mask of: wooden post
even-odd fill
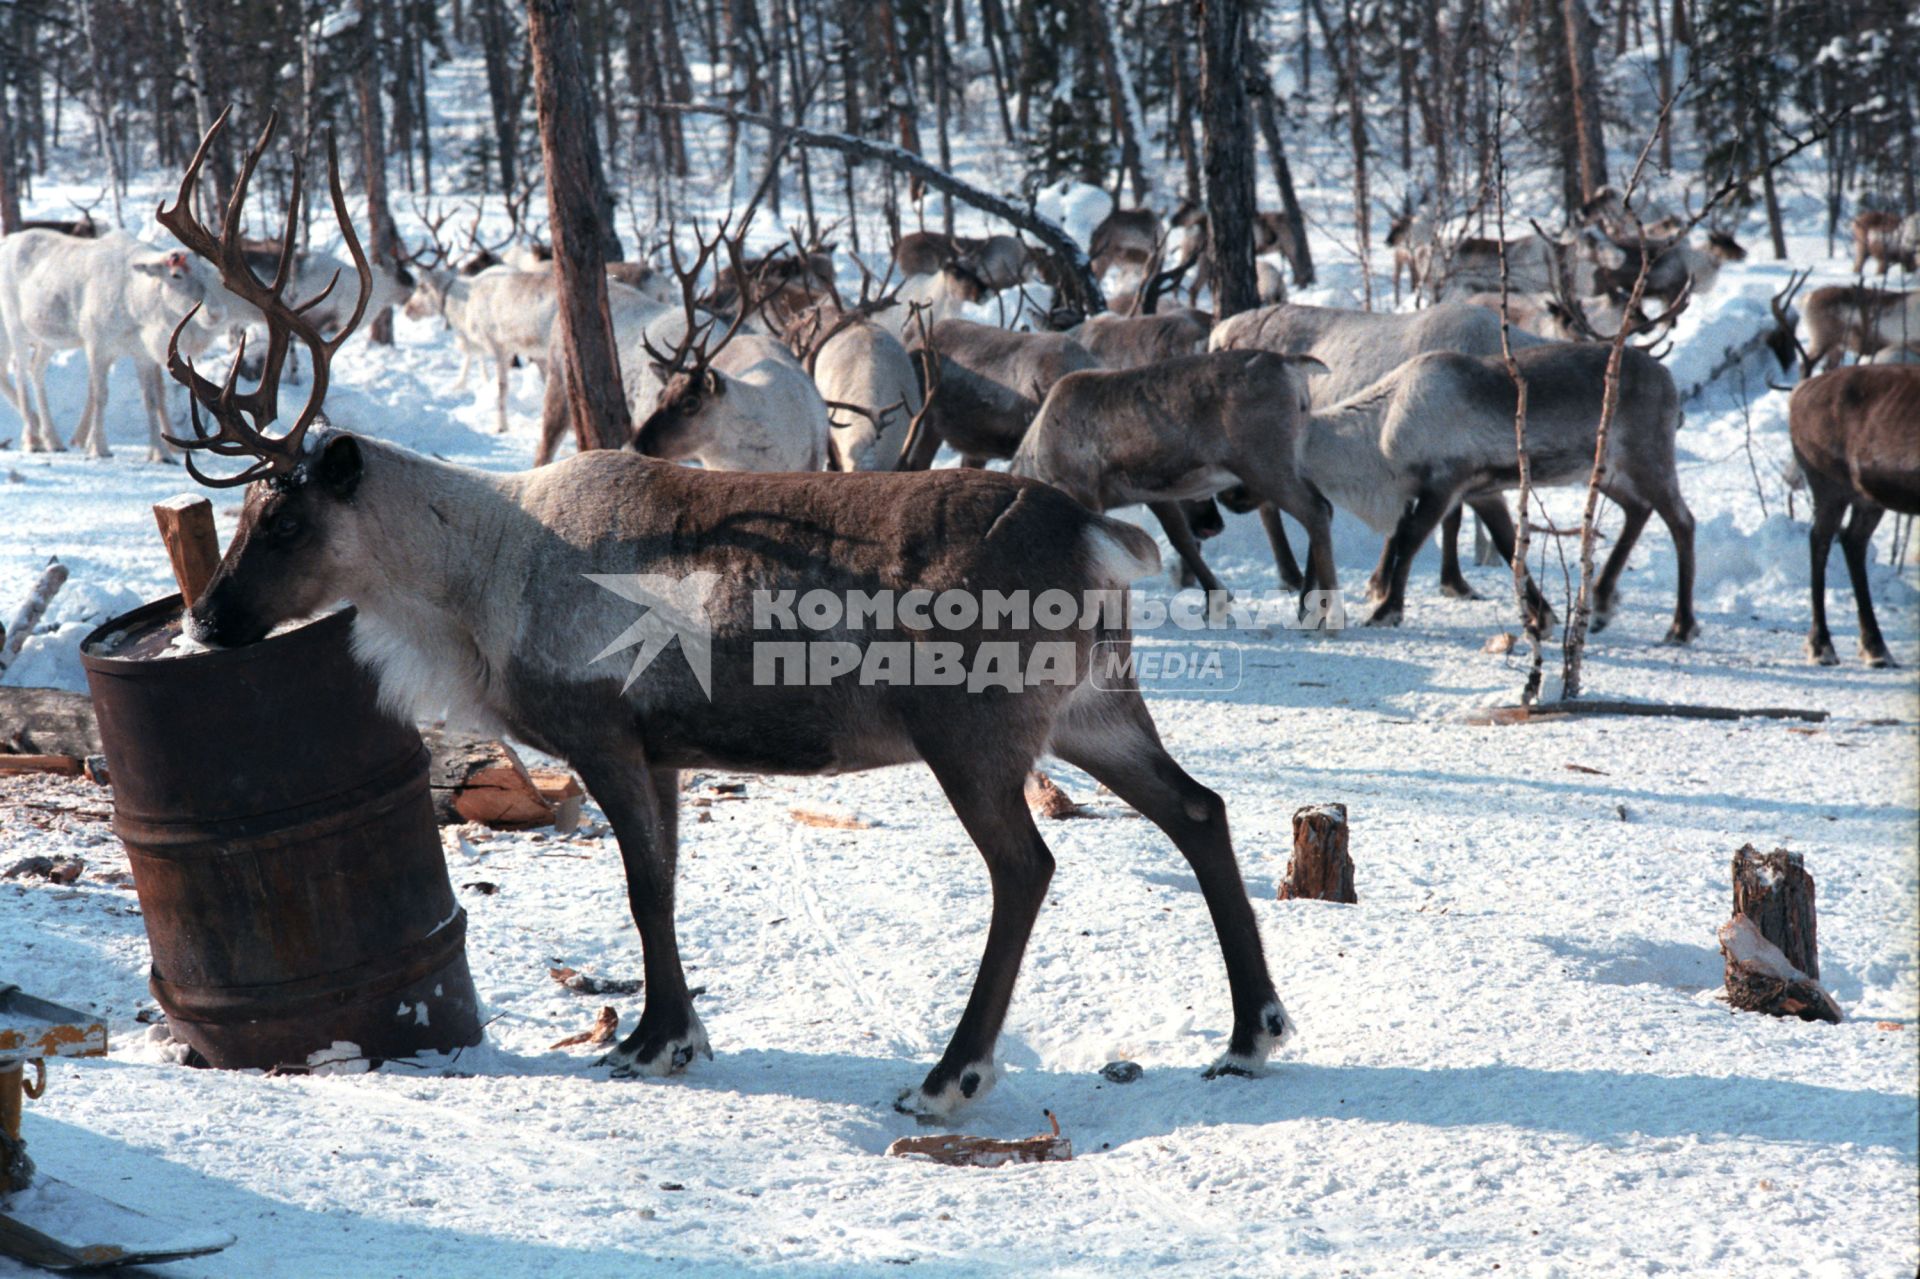
[[[211,503],[206,497],[195,494],[181,494],[155,504],[153,510],[185,606],[190,608],[203,591],[218,566],[221,556]]]
[[[1279,900],[1311,899],[1350,904],[1358,903],[1354,883],[1354,866],[1348,851],[1348,824],[1345,804],[1311,805],[1297,810],[1293,819],[1293,854],[1277,893]]]
[[[1732,866],[1734,915],[1718,932],[1726,962],[1725,977],[1728,1001],[1734,1008],[1836,1023],[1844,1017],[1835,1000],[1818,985],[1818,955],[1814,886],[1800,855],[1782,849],[1763,854],[1749,844],[1735,854]]]

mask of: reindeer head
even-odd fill
[[[680,283],[684,328],[672,352],[663,354],[644,333],[640,341],[662,386],[652,411],[636,431],[631,447],[645,455],[671,460],[690,455],[698,447],[699,423],[727,392],[725,374],[711,366],[715,358],[733,340],[758,305],[759,275],[749,271],[743,257],[739,235],[731,235],[724,220],[712,240],[703,240],[691,266],[682,262],[677,246],[670,246],[671,266]],[[712,338],[718,318],[702,310],[698,288],[700,273],[724,244],[735,289],[735,314],[717,341]]]
[[[353,499],[362,470],[361,448],[354,436],[324,430],[309,438],[327,392],[331,357],[357,326],[373,292],[374,274],[348,216],[332,138],[327,142],[330,195],[359,279],[357,306],[335,335],[326,338],[308,314],[330,294],[337,280],[315,297],[295,304],[284,296],[294,276],[294,221],[301,206],[301,167],[295,162],[282,247],[271,283],[263,283],[249,266],[239,232],[248,185],[278,122],[271,116],[238,175],[218,238],[192,214],[194,189],[205,157],[229,115],[225,111],[208,131],[189,165],[172,208],[161,208],[157,219],[197,256],[215,267],[226,290],[259,309],[269,336],[259,384],[249,393],[236,390],[245,339],[223,384],[213,384],[179,353],[179,337],[193,313],[178,324],[168,348],[167,369],[190,390],[194,439],[168,438],[186,451],[186,467],[195,479],[214,488],[250,484],[237,534],[204,593],[193,605],[189,625],[196,636],[224,645],[257,641],[279,622],[311,613],[338,597],[362,560],[343,510]],[[292,428],[277,437],[265,432],[277,415],[280,374],[292,338],[307,348],[313,363],[309,396]],[[236,475],[209,476],[194,459],[206,456],[250,460]],[[211,432],[202,419],[202,409],[214,419]]]

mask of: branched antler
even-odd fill
[[[712,240],[703,240],[690,267],[683,262],[676,243],[668,244],[671,267],[680,284],[686,323],[685,330],[672,353],[662,353],[642,333],[641,346],[661,371],[663,380],[677,374],[699,375],[709,368],[713,360],[738,333],[754,309],[752,295],[757,279],[750,276],[744,265],[739,237],[730,235],[728,222],[722,219]],[[740,289],[739,307],[718,342],[709,341],[718,317],[701,313],[698,278],[723,244]]]
[[[179,335],[199,311],[198,305],[178,323],[168,344],[168,372],[190,390],[194,439],[166,438],[187,451],[186,466],[196,480],[211,487],[233,487],[263,478],[292,475],[300,462],[303,436],[319,414],[329,383],[330,359],[359,324],[372,293],[373,272],[348,215],[332,135],[327,140],[330,195],[359,279],[359,295],[353,313],[332,339],[326,339],[306,313],[332,293],[338,273],[316,297],[291,305],[284,295],[294,275],[294,251],[302,178],[301,165],[295,159],[278,263],[271,283],[262,283],[247,263],[241,238],[242,212],[250,181],[276,130],[278,113],[271,114],[237,177],[218,238],[192,214],[192,198],[205,158],[232,111],[230,105],[206,132],[185,173],[172,208],[161,207],[155,216],[192,252],[216,266],[227,290],[257,308],[265,318],[269,343],[259,383],[251,392],[241,393],[235,387],[246,346],[243,338],[224,384],[216,385],[198,373],[178,352]],[[277,438],[264,431],[276,419],[280,374],[292,338],[297,338],[310,352],[313,368],[309,397],[293,427]],[[210,477],[194,466],[196,450],[224,457],[252,457],[255,461],[236,476]],[[217,429],[210,435],[201,417],[202,406],[212,415]]]

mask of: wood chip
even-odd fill
[[[790,817],[800,824],[812,827],[845,830],[863,830],[872,828],[872,823],[837,805],[811,803],[793,806],[790,810]]]
[[[1008,1140],[958,1134],[898,1138],[884,1152],[890,1156],[926,1159],[940,1164],[989,1168],[1054,1161],[1068,1161],[1073,1158],[1071,1141],[1060,1134],[1057,1118],[1047,1112],[1054,1131],[1027,1138]]]
[[[551,1045],[551,1050],[582,1045],[602,1045],[612,1042],[617,1033],[619,1016],[612,1006],[602,1006],[591,1029],[562,1038]]]
[[[1055,820],[1089,816],[1092,815],[1062,790],[1045,774],[1036,770],[1028,773],[1024,787],[1026,802],[1035,815]]]

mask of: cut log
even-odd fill
[[[530,776],[541,797],[549,804],[554,814],[553,824],[558,833],[569,833],[577,828],[583,811],[585,794],[578,780],[567,770],[530,770]]]
[[[1845,1018],[1836,1001],[1814,979],[1792,965],[1775,945],[1764,937],[1751,917],[1736,914],[1718,932],[1719,942],[1726,961],[1726,982],[1728,1002],[1737,1009],[1767,1013],[1776,1016],[1839,1023]]]
[[[1764,938],[1777,947],[1790,965],[1816,980],[1819,976],[1815,888],[1800,855],[1780,848],[1764,854],[1750,844],[1737,851],[1732,862],[1733,913],[1751,918]]]
[[[77,776],[82,772],[82,758],[64,754],[0,754],[0,774],[43,773]]]
[[[1293,853],[1277,894],[1280,900],[1310,899],[1355,905],[1354,866],[1348,851],[1348,826],[1346,805],[1334,803],[1304,807],[1296,811],[1293,820]]]
[[[103,750],[90,699],[84,694],[44,688],[20,687],[0,687],[0,752],[27,754],[59,754],[83,757],[101,754]]]
[[[496,829],[523,829],[554,824],[555,807],[546,800],[516,753],[505,743],[431,730],[424,734],[431,756],[429,781],[437,817],[443,826],[475,821]]]
[[[190,607],[205,588],[220,561],[220,551],[211,502],[202,495],[189,493],[176,496],[155,504],[153,510],[180,592],[186,605]]]
[[[1469,725],[1490,726],[1543,722],[1570,717],[1604,715],[1681,718],[1729,721],[1746,718],[1794,719],[1817,723],[1828,721],[1830,713],[1821,709],[1766,707],[1739,708],[1708,705],[1577,700],[1562,700],[1530,705],[1504,706],[1478,709],[1465,713],[1461,719]]]

